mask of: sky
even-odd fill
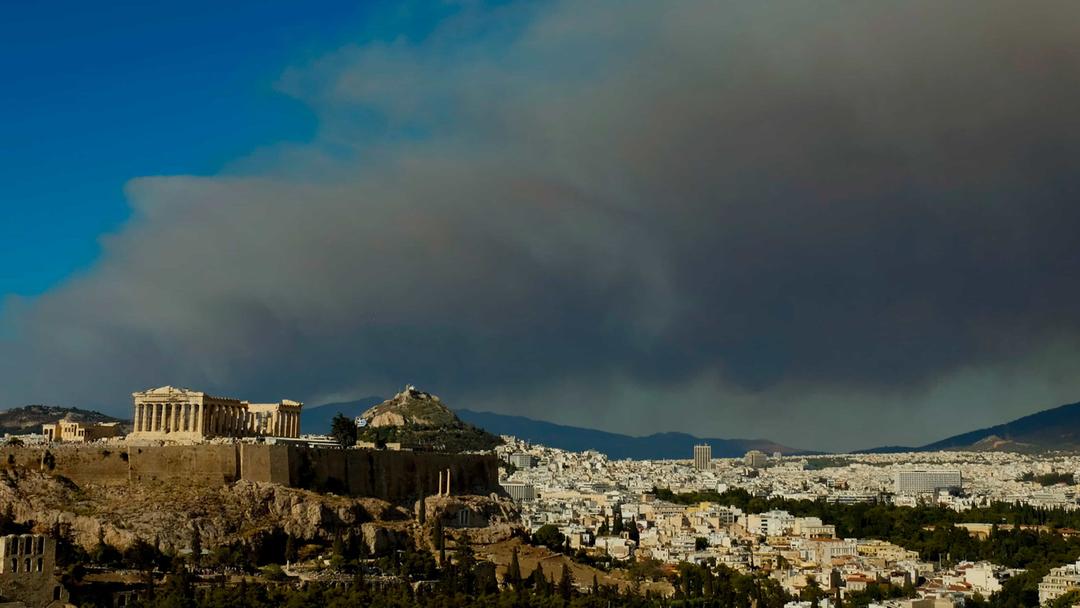
[[[1080,49],[1075,43],[1080,5],[1070,2],[757,3],[753,2],[477,1],[460,2],[292,2],[48,4],[9,7],[1,23],[0,217],[8,230],[0,245],[0,407],[49,402],[128,415],[131,392],[169,383],[252,400],[291,398],[315,404],[394,392],[411,382],[451,404],[633,434],[672,430],[717,437],[767,438],[797,447],[836,451],[889,444],[916,445],[1080,399],[1080,205]]]

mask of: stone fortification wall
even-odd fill
[[[489,455],[461,455],[400,451],[348,450],[313,448],[282,445],[220,444],[180,446],[93,446],[53,445],[46,447],[5,447],[0,450],[0,466],[14,466],[37,469],[68,478],[77,483],[112,484],[166,482],[178,482],[202,485],[219,485],[243,479],[356,496],[369,496],[397,502],[437,494],[440,472],[450,470],[451,494],[487,494],[498,491],[498,459]]]
[[[1,462],[6,466],[15,466],[41,470],[66,477],[78,484],[88,483],[103,484],[121,484],[129,482],[128,448],[115,446],[61,445],[53,447],[4,447],[0,453]]]
[[[289,484],[295,487],[305,487],[360,496],[374,496],[394,501],[432,495],[438,493],[440,472],[450,470],[451,494],[487,494],[500,491],[498,484],[498,460],[492,455],[462,455],[399,451],[353,450],[326,450],[291,447],[289,461]]]
[[[180,480],[198,485],[230,483],[240,479],[241,462],[239,446],[211,444],[192,446],[132,446],[128,448],[129,476],[130,482],[161,481],[175,481]]]

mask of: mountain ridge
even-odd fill
[[[1044,449],[1054,450],[1069,449],[1080,449],[1080,401],[1039,411],[1001,424],[951,436],[922,446],[918,451],[932,451],[971,447],[979,449],[998,450],[1013,448],[1020,451]]]
[[[784,454],[815,454],[819,452],[790,447],[765,439],[738,439],[700,438],[686,433],[666,432],[637,437],[588,428],[570,426],[513,415],[458,409],[456,412],[461,419],[496,434],[513,435],[521,439],[551,447],[575,451],[596,450],[614,459],[630,458],[637,459],[690,459],[693,452],[693,446],[704,442],[712,446],[714,457],[737,457],[755,449],[770,453],[778,451]]]

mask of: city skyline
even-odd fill
[[[350,4],[326,1],[300,11],[283,3],[238,4],[226,12],[196,1],[177,14],[154,8],[17,7],[0,31],[15,83],[0,105],[9,118],[0,148],[0,210],[11,235],[0,248],[0,408],[42,403],[128,413],[131,392],[168,384],[267,401],[288,395],[311,405],[388,394],[409,382],[434,390],[456,406],[636,435],[675,430],[703,437],[762,437],[800,448],[838,451],[890,444],[917,445],[1080,400],[1080,315],[1071,304],[1080,290],[1076,158],[1080,158],[1080,51],[1073,42],[1080,6],[1064,3],[1020,7],[1006,2],[791,6],[542,2]]]

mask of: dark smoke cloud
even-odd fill
[[[63,401],[126,411],[130,391],[169,382],[254,398],[295,397],[313,401],[382,392],[411,381],[444,395],[451,403],[633,432],[669,429],[728,436],[767,436],[798,446],[836,448],[928,440],[1077,398],[1080,230],[1080,48],[1075,43],[1080,6],[1074,3],[981,3],[550,3],[515,6],[455,20],[423,42],[354,46],[283,74],[281,88],[307,101],[322,119],[315,142],[243,159],[219,177],[139,177],[128,186],[134,217],[120,233],[106,237],[102,260],[89,272],[34,300],[9,302],[0,353],[0,402]]]

